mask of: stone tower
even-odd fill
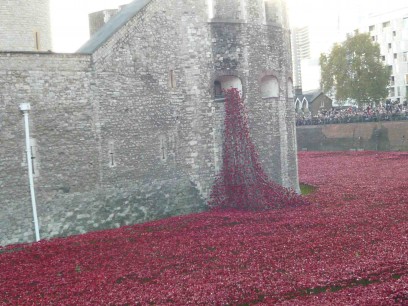
[[[299,190],[297,170],[296,144],[293,105],[293,88],[291,58],[290,35],[286,11],[286,5],[284,0],[212,0],[210,10],[210,20],[209,24],[211,33],[213,66],[212,77],[214,81],[214,87],[222,88],[235,87],[241,90],[248,111],[252,137],[263,161],[263,166],[270,177],[284,186]],[[215,115],[219,114],[219,122],[215,124],[215,131],[222,129],[223,115],[223,103],[215,103]],[[216,161],[221,159],[221,153],[217,152]],[[215,138],[221,139],[219,131]]]
[[[49,0],[38,0],[34,1],[16,0],[2,0],[0,7],[0,51],[46,51],[51,50],[51,38],[50,15],[50,9]]]

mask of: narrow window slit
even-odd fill
[[[166,147],[165,149],[164,139],[162,137],[161,142],[162,159],[164,160],[166,159],[165,155],[165,151]]]
[[[111,157],[111,166],[114,166],[114,153],[112,152],[110,153]]]
[[[40,49],[39,33],[40,32],[35,32],[35,42],[36,50],[39,51]]]
[[[115,142],[111,141],[109,143],[109,152],[108,150],[109,158],[109,167],[115,167],[116,165],[115,158],[115,154],[114,143]]]
[[[169,70],[169,87],[172,88],[176,88],[176,80],[174,70]]]

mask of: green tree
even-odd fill
[[[355,35],[347,37],[346,41],[340,44],[335,44],[329,55],[321,54],[320,58],[321,74],[321,86],[322,90],[335,98],[340,103],[350,100],[356,103],[360,106],[376,104],[388,96],[388,86],[391,72],[384,64],[381,60],[380,49],[378,44],[373,42],[368,34],[364,34],[356,33]]]

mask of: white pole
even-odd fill
[[[40,241],[40,237],[38,219],[37,214],[35,194],[33,174],[32,171],[32,162],[31,149],[29,129],[29,119],[30,103],[21,103],[20,106],[20,110],[23,112],[25,124],[26,147],[27,156],[28,172],[30,188],[32,206],[34,223],[36,240],[37,242]]]

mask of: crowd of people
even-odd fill
[[[408,120],[408,109],[407,100],[401,103],[388,100],[375,107],[368,106],[364,108],[358,108],[354,106],[340,107],[334,107],[329,110],[319,110],[317,114],[313,115],[307,110],[297,112],[296,117],[296,125],[300,126],[303,125],[336,124],[341,123],[352,123],[363,122],[384,121]]]

